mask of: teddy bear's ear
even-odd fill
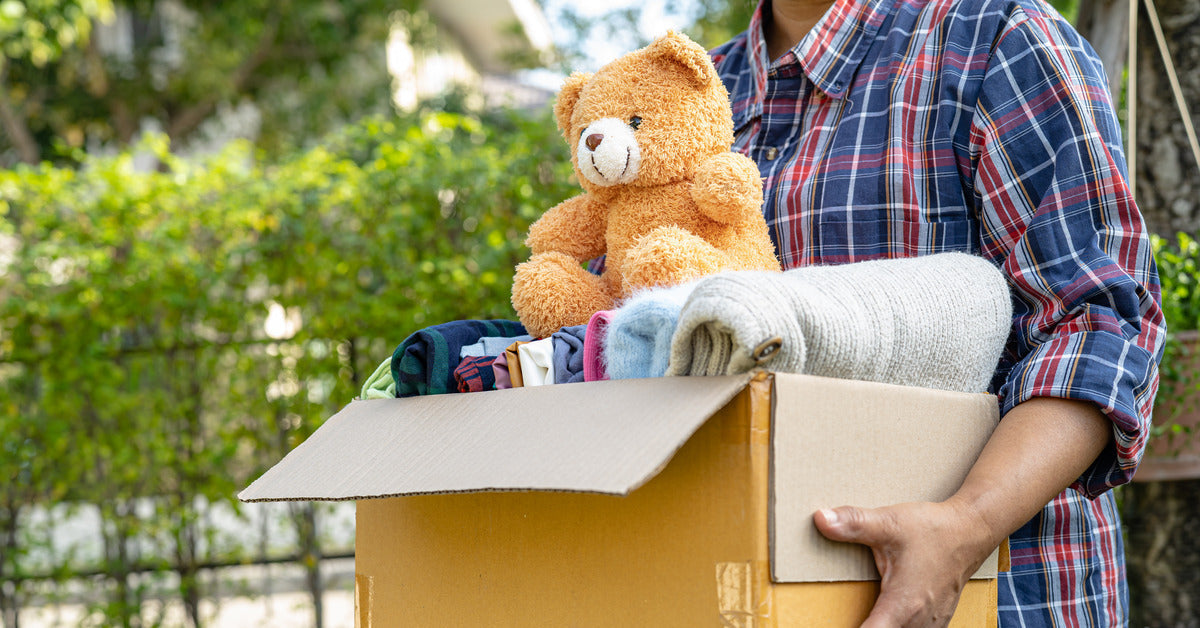
[[[670,32],[652,42],[645,50],[652,58],[657,57],[680,64],[691,74],[698,86],[704,86],[714,82],[720,82],[720,78],[716,71],[706,50],[682,33]]]
[[[554,107],[555,118],[560,131],[566,133],[569,127],[572,114],[581,92],[593,75],[592,73],[575,72],[567,77],[557,97]]]

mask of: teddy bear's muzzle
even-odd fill
[[[636,179],[640,165],[640,151],[636,137],[632,128],[624,122],[615,118],[604,118],[591,123],[581,134],[582,139],[577,150],[577,164],[582,174],[589,181],[597,185],[606,187],[629,183]]]

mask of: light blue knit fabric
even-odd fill
[[[605,338],[603,356],[610,379],[660,377],[665,374],[671,353],[671,340],[683,305],[696,284],[692,282],[678,286],[650,289],[633,295],[615,310]]]

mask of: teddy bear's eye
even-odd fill
[[[635,130],[637,130],[642,122],[642,118],[638,116],[632,116],[629,121],[629,125]]]

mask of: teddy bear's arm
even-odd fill
[[[580,262],[598,257],[606,252],[607,211],[604,205],[598,202],[589,194],[585,193],[569,199],[550,209],[531,225],[526,242],[534,255],[547,252],[561,252]]]
[[[729,152],[711,156],[696,168],[692,196],[700,211],[715,221],[726,224],[737,224],[756,214],[760,214],[763,201],[762,182],[758,168],[752,160],[738,153]]]

